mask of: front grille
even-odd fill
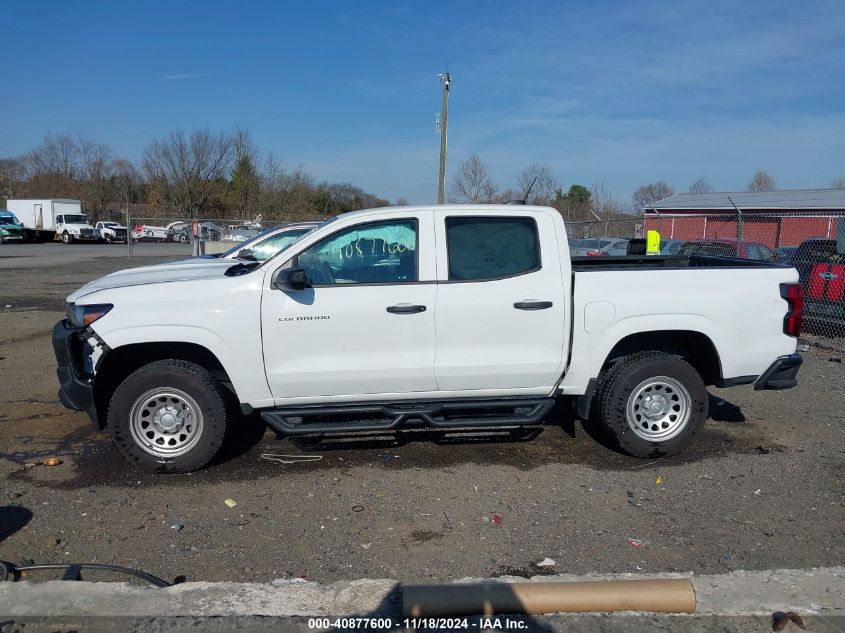
[[[85,236],[91,236],[95,233],[93,229],[80,229],[80,235]]]

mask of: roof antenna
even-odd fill
[[[535,177],[530,185],[523,195],[523,199],[516,199],[508,201],[506,204],[522,205],[526,205],[528,197],[531,191],[539,178]]]
[[[737,223],[737,233],[736,237],[737,241],[743,240],[744,228],[744,220],[743,215],[741,211],[733,201],[729,195],[727,197],[729,201],[736,211],[738,216]],[[739,245],[737,245],[737,249],[739,249]]]

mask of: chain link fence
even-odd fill
[[[845,351],[845,211],[818,213],[761,213],[748,211],[731,214],[646,214],[643,228],[659,231],[662,239],[681,242],[678,251],[683,254],[695,253],[767,260],[793,266],[797,269],[804,291],[805,304],[802,343],[840,352]]]

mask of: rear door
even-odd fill
[[[482,212],[477,215],[438,209],[434,212],[437,241],[438,295],[435,322],[437,333],[435,371],[439,391],[478,390],[494,395],[498,389],[522,390],[526,393],[543,393],[551,390],[563,369],[565,336],[569,323],[555,223],[549,214],[526,210],[525,217],[515,217],[512,212]]]

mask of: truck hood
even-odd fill
[[[59,225],[64,228],[88,229],[94,230],[93,225],[84,223],[67,223]]]
[[[195,265],[186,266],[175,263],[160,264],[128,269],[115,272],[88,283],[67,297],[67,302],[75,302],[89,294],[103,290],[132,286],[194,280],[220,278],[224,277],[227,270],[237,264],[229,260],[209,259]]]
[[[113,225],[115,226],[111,226],[103,227],[104,230],[112,229],[117,230],[126,230],[127,228],[126,226],[118,225]]]

